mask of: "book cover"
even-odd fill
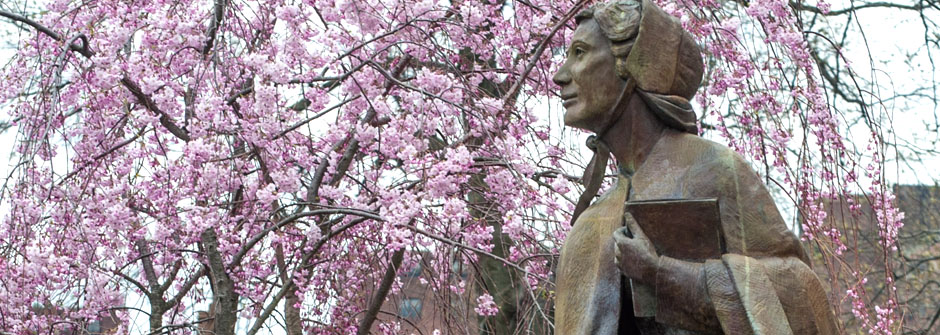
[[[686,261],[703,262],[709,259],[718,259],[725,251],[725,247],[717,198],[706,199],[679,199],[632,201],[626,202],[626,210],[653,244],[657,254]],[[637,284],[631,281],[634,315],[638,317],[655,317],[656,304],[655,290],[645,285]]]

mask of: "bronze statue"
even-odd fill
[[[575,210],[572,229],[563,247],[557,274],[555,333],[565,335],[580,334],[837,334],[838,329],[825,293],[799,240],[788,230],[765,186],[742,158],[728,148],[697,136],[696,118],[689,101],[700,86],[703,70],[700,48],[679,23],[648,0],[617,0],[595,6],[576,15],[577,26],[564,64],[553,79],[561,88],[566,124],[594,132],[595,156],[585,173],[586,191]],[[613,155],[621,171],[616,185],[588,207],[605,172],[609,155]],[[697,240],[682,232],[703,231]],[[625,205],[641,212],[625,211]]]

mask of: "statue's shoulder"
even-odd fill
[[[662,157],[666,157],[673,164],[680,166],[686,180],[686,185],[704,189],[727,189],[727,186],[744,184],[755,186],[750,184],[761,184],[760,179],[750,163],[742,156],[734,150],[723,144],[691,134],[675,132],[670,134],[665,138],[667,142],[661,153]]]
[[[688,175],[695,185],[707,189],[714,188],[724,195],[732,190],[741,195],[753,199],[770,199],[765,183],[752,164],[739,153],[725,145],[690,134],[674,135],[674,140],[682,144],[677,147],[697,147],[694,162],[689,163]]]
[[[668,155],[672,157],[684,157],[688,165],[696,165],[702,168],[728,168],[735,169],[749,166],[744,158],[726,145],[688,133],[678,132],[671,132],[664,137],[667,143],[667,147]]]

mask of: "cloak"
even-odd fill
[[[825,292],[796,236],[788,230],[771,197],[759,178],[741,157],[726,147],[690,134],[667,128],[633,178],[621,175],[616,184],[578,217],[562,248],[557,274],[555,321],[555,334],[838,334],[838,329]],[[625,200],[693,199],[717,197],[727,252],[719,259],[712,259],[703,263],[685,261],[661,256],[654,291],[656,308],[655,319],[633,317],[630,291],[614,262],[613,232],[632,219],[624,210]]]

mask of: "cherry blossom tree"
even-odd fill
[[[290,334],[398,333],[408,320],[380,318],[382,302],[403,288],[399,274],[422,263],[422,278],[446,307],[444,333],[545,333],[551,331],[552,271],[578,191],[580,160],[567,141],[577,135],[559,129],[556,87],[548,80],[563,60],[563,47],[573,28],[572,17],[589,2],[564,0],[475,1],[281,0],[259,1],[84,1],[52,0],[37,15],[3,9],[0,15],[24,33],[13,60],[4,68],[0,99],[17,131],[15,163],[0,195],[7,210],[0,234],[0,333],[25,334],[83,329],[88,321],[111,315],[122,322],[122,332],[169,333],[192,332],[209,322],[217,334],[269,332],[274,327]],[[881,334],[899,334],[901,309],[893,291],[875,300],[861,284],[867,276],[890,274],[861,273],[840,255],[851,246],[852,227],[825,218],[824,202],[864,190],[871,201],[852,205],[876,211],[884,259],[893,259],[901,219],[884,178],[885,155],[892,147],[876,123],[882,110],[832,108],[827,72],[818,70],[825,48],[803,22],[806,13],[833,13],[829,5],[763,0],[742,3],[665,0],[659,3],[700,39],[708,59],[706,81],[698,99],[705,135],[725,142],[752,161],[796,212],[801,235],[853,289],[833,294],[833,300],[850,299],[861,330]],[[868,131],[856,138],[842,118],[866,114]],[[132,329],[131,313],[147,315],[148,330]],[[853,79],[852,68],[828,62]],[[471,269],[469,278],[459,275],[461,265]]]

